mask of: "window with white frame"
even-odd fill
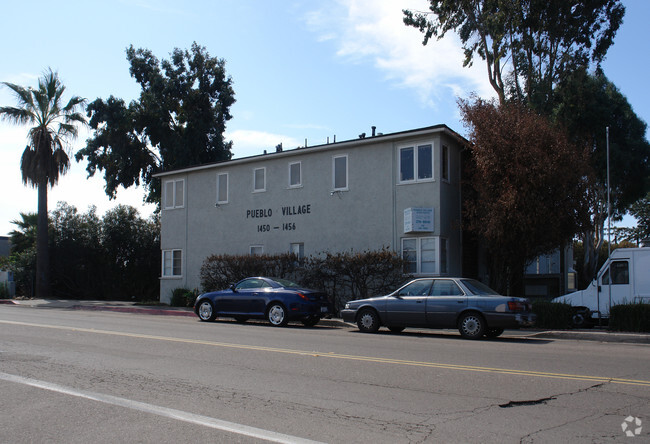
[[[228,173],[218,173],[217,176],[217,197],[216,204],[223,204],[228,203],[228,182],[229,178]]]
[[[399,183],[410,183],[422,181],[429,181],[433,180],[433,144],[422,144],[420,145],[409,146],[399,148]]]
[[[441,151],[441,176],[442,180],[446,181],[450,181],[450,169],[449,148],[443,144]]]
[[[342,191],[348,189],[348,155],[340,155],[338,156],[333,156],[332,176],[333,190],[336,191]]]
[[[266,167],[256,168],[253,171],[253,192],[259,192],[266,191],[266,184],[265,177]]]
[[[162,255],[162,276],[167,278],[168,277],[182,277],[182,250],[178,249],[171,249],[169,250],[163,250]]]
[[[303,259],[304,257],[304,243],[291,243],[290,246],[290,252],[297,256],[298,259]]]
[[[301,162],[294,162],[289,164],[289,187],[292,188],[300,187],[302,184],[301,179],[302,181],[301,170]]]
[[[165,182],[164,187],[164,209],[184,208],[184,179],[178,179],[176,180],[169,180]]]
[[[251,256],[252,255],[263,255],[264,251],[264,247],[261,245],[251,245],[249,251]]]
[[[412,238],[402,238],[402,257],[406,261],[405,272],[416,275],[425,274],[429,275],[434,274],[443,274],[447,273],[448,262],[447,255],[447,239],[436,237],[414,237]]]

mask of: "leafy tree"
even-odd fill
[[[76,160],[88,159],[87,172],[92,177],[98,170],[104,172],[106,194],[113,199],[120,185],[126,188],[143,183],[149,190],[147,201],[160,202],[159,184],[151,178],[155,172],[230,159],[232,143],[223,138],[226,122],[232,117],[228,109],[235,101],[231,78],[226,76],[224,59],[210,57],[205,48],[194,43],[189,52],[176,49],[172,52],[170,60],[159,61],[149,50],[129,47],[126,52],[131,75],[142,87],[139,100],[134,100],[127,106],[124,100],[111,96],[107,100],[97,99],[88,106],[88,114],[94,134],[87,141],[87,146],[76,153]]]
[[[585,276],[591,277],[597,269],[597,251],[605,240],[605,223],[607,219],[607,129],[609,127],[611,211],[614,220],[620,220],[632,204],[645,196],[650,189],[650,144],[646,138],[647,125],[635,113],[624,95],[600,71],[593,75],[588,73],[583,68],[576,71],[557,87],[555,95],[554,118],[564,124],[575,142],[590,148],[590,158],[594,174],[590,190],[596,198],[593,201],[591,227],[582,234],[585,255],[583,272]]]
[[[650,191],[645,197],[632,204],[629,208],[629,213],[637,219],[637,226],[632,228],[625,228],[619,229],[624,239],[638,246],[642,241],[646,241],[650,240]]]
[[[491,285],[497,290],[509,294],[520,290],[525,264],[538,256],[566,244],[589,223],[589,203],[586,192],[589,169],[587,153],[568,141],[563,131],[558,130],[547,118],[537,114],[526,107],[513,103],[500,106],[477,98],[474,102],[459,100],[464,125],[469,128],[470,154],[465,176],[469,186],[465,196],[466,227],[484,241],[489,257]]]
[[[28,131],[29,144],[24,150],[21,160],[21,168],[23,183],[38,188],[38,213],[36,253],[37,263],[36,295],[41,298],[48,298],[50,294],[48,235],[48,213],[47,196],[48,186],[54,186],[69,167],[69,158],[65,149],[65,143],[77,136],[77,124],[86,124],[85,116],[81,112],[86,100],[74,95],[66,104],[62,99],[65,89],[56,72],[50,69],[38,80],[38,88],[26,88],[7,82],[2,83],[12,90],[18,101],[18,107],[0,107],[0,118],[21,125],[34,125]]]
[[[594,63],[598,65],[604,58],[622,21],[625,9],[618,0],[430,0],[429,12],[403,11],[405,24],[419,29],[424,34],[423,45],[427,44],[431,37],[442,38],[449,31],[457,32],[462,42],[465,55],[464,66],[471,65],[476,54],[486,63],[490,83],[497,93],[501,104],[509,98],[519,101],[524,101],[543,112],[549,112],[547,106],[552,103],[552,93],[556,84],[578,67]]]
[[[12,253],[20,253],[34,247],[36,243],[36,238],[38,217],[37,213],[20,213],[20,220],[14,220],[10,222],[18,228],[9,233]]]

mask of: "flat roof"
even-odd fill
[[[301,154],[307,151],[320,151],[332,149],[338,149],[353,145],[363,145],[372,143],[378,141],[388,141],[401,138],[405,136],[413,136],[424,135],[439,132],[446,133],[464,143],[468,142],[465,138],[444,124],[441,124],[432,126],[385,134],[378,134],[374,136],[366,136],[366,137],[305,147],[299,147],[278,152],[273,152],[233,159],[214,162],[180,168],[172,170],[160,172],[153,175],[153,177],[161,177],[213,168],[227,164],[230,165],[251,162],[272,157],[274,158]]]

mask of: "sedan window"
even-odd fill
[[[461,281],[470,292],[475,295],[497,295],[498,293],[486,285],[477,280],[471,279],[465,279]]]
[[[425,296],[429,294],[430,286],[431,288],[432,280],[418,280],[412,282],[398,291],[397,296]]]
[[[462,291],[454,281],[446,279],[440,279],[434,281],[433,288],[431,295],[434,296],[453,296],[464,295],[463,291]]]

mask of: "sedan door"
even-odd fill
[[[251,314],[259,314],[260,311],[263,312],[259,307],[264,305],[263,301],[265,300],[265,290],[271,288],[270,284],[261,279],[247,279],[237,284],[233,298],[233,302],[230,308],[230,313]]]
[[[467,296],[454,280],[450,279],[435,279],[431,291],[426,301],[426,314],[427,324],[436,328],[455,328],[457,316],[468,304]]]
[[[410,283],[387,298],[386,309],[385,324],[389,326],[422,326],[426,325],[426,313],[425,309],[426,303],[426,299],[431,287],[432,279],[420,279]]]

